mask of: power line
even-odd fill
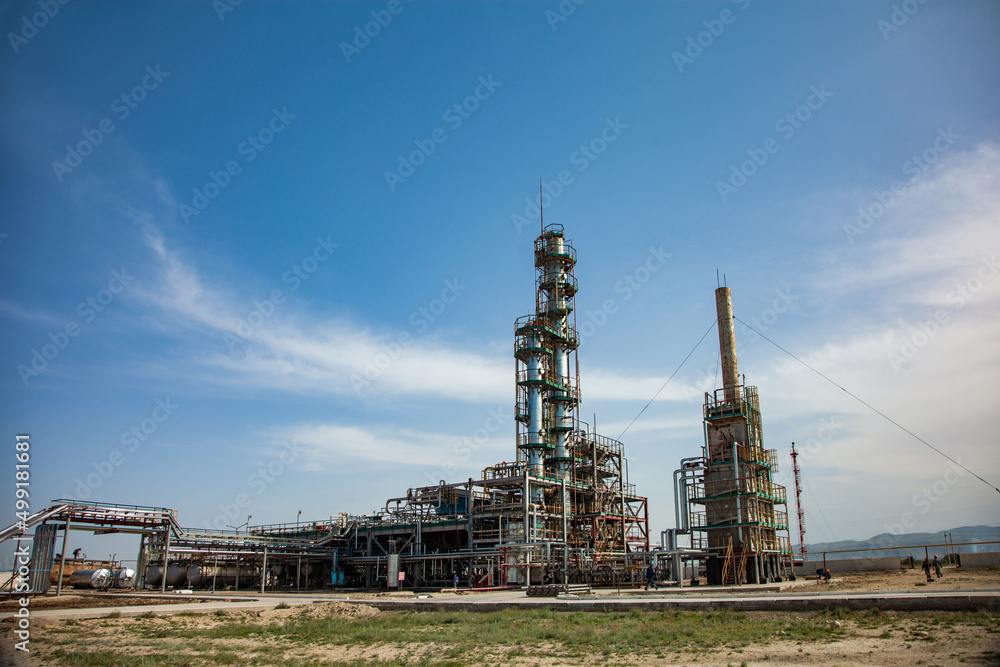
[[[715,320],[706,331],[695,346],[690,351],[684,359],[667,380],[650,400],[622,432],[616,440],[620,440],[627,431],[643,413],[669,383],[704,340],[707,335],[711,332],[712,328],[716,326],[717,320]]]
[[[863,405],[943,457],[950,461],[999,493],[1000,489],[931,444],[883,413],[821,372],[808,364],[778,344],[734,316],[734,320],[738,321],[752,331],[824,379],[843,391]]]
[[[836,537],[832,527],[826,517],[818,500],[815,496],[810,486],[803,479],[803,486],[805,486],[813,500],[820,515],[830,532],[830,536],[835,538],[829,541],[836,541]],[[825,536],[826,532],[820,525],[820,529]]]

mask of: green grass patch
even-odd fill
[[[440,611],[390,611],[375,616],[312,618],[300,614],[266,623],[255,617],[215,615],[215,628],[191,628],[139,622],[124,623],[134,639],[133,645],[151,653],[147,656],[101,650],[80,636],[73,647],[58,643],[57,664],[109,667],[120,665],[280,665],[287,667],[326,665],[477,665],[508,664],[512,659],[581,661],[626,664],[636,655],[667,657],[681,651],[709,656],[715,651],[725,651],[735,660],[749,645],[764,646],[776,641],[797,643],[805,655],[812,646],[852,636],[857,628],[874,628],[882,632],[881,638],[898,637],[910,648],[935,639],[916,637],[916,631],[975,626],[1000,630],[1000,619],[992,612],[912,612],[854,611],[839,609],[807,614],[757,614],[734,611],[612,611],[594,612],[512,608],[494,612]],[[310,649],[348,647],[365,657],[342,663],[307,655]],[[378,660],[372,651],[380,647],[394,647],[399,653],[396,659]],[[229,641],[248,640],[238,652]]]
[[[212,628],[176,630],[172,637],[192,639],[250,639],[258,641],[273,639],[282,643],[313,645],[437,644],[460,653],[476,647],[520,646],[533,647],[540,644],[563,647],[567,650],[614,654],[664,649],[729,647],[736,648],[774,640],[776,631],[783,630],[782,640],[829,641],[844,635],[844,628],[830,628],[825,618],[774,620],[752,618],[741,612],[661,612],[639,611],[617,612],[554,612],[548,609],[507,610],[477,614],[463,611],[414,612],[410,611],[386,612],[375,618],[290,619],[281,624],[241,623],[224,623]]]

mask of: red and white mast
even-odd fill
[[[791,455],[793,466],[793,470],[795,489],[796,504],[798,521],[800,544],[800,551],[804,556],[806,553],[804,516],[804,512],[801,501],[800,469],[797,460],[798,452],[797,454],[793,441],[791,449]]]

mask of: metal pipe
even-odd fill
[[[737,529],[738,538],[742,545],[743,540],[741,508],[740,499],[740,491],[739,458],[738,451],[739,443],[733,442],[734,481],[736,485],[736,493],[735,497],[736,507]]]
[[[681,513],[681,504],[687,509],[686,486],[682,484],[683,480],[687,478],[690,471],[691,477],[695,477],[693,473],[699,470],[703,470],[706,466],[702,465],[691,467],[684,466],[685,462],[696,461],[703,461],[703,457],[689,457],[681,460],[681,468],[674,471],[674,493],[675,515],[675,527],[687,533],[690,529],[688,511]],[[682,501],[681,488],[684,488]],[[677,475],[680,474],[680,480]]]
[[[567,503],[568,497],[566,491],[566,484],[565,480],[562,480],[561,487],[562,511],[562,523],[563,541],[568,543],[568,532],[567,509]]]

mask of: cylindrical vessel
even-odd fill
[[[186,566],[183,567],[173,562],[167,569],[167,586],[177,587],[183,585],[186,580]],[[161,564],[152,564],[148,566],[146,574],[146,584],[153,586],[158,586],[162,583],[163,569]]]
[[[249,582],[250,572],[248,567],[239,568],[234,565],[216,565],[196,564],[189,567],[187,571],[187,578],[190,586],[200,588],[213,588],[213,581],[215,587],[222,587],[235,585],[238,572],[241,582]]]
[[[129,568],[123,567],[111,570],[111,574],[112,586],[115,588],[129,588],[135,586],[135,579],[136,571]]]
[[[107,587],[111,581],[112,575],[110,570],[101,568],[103,569],[83,569],[77,570],[70,574],[70,583],[73,588],[84,589],[98,589]]]

